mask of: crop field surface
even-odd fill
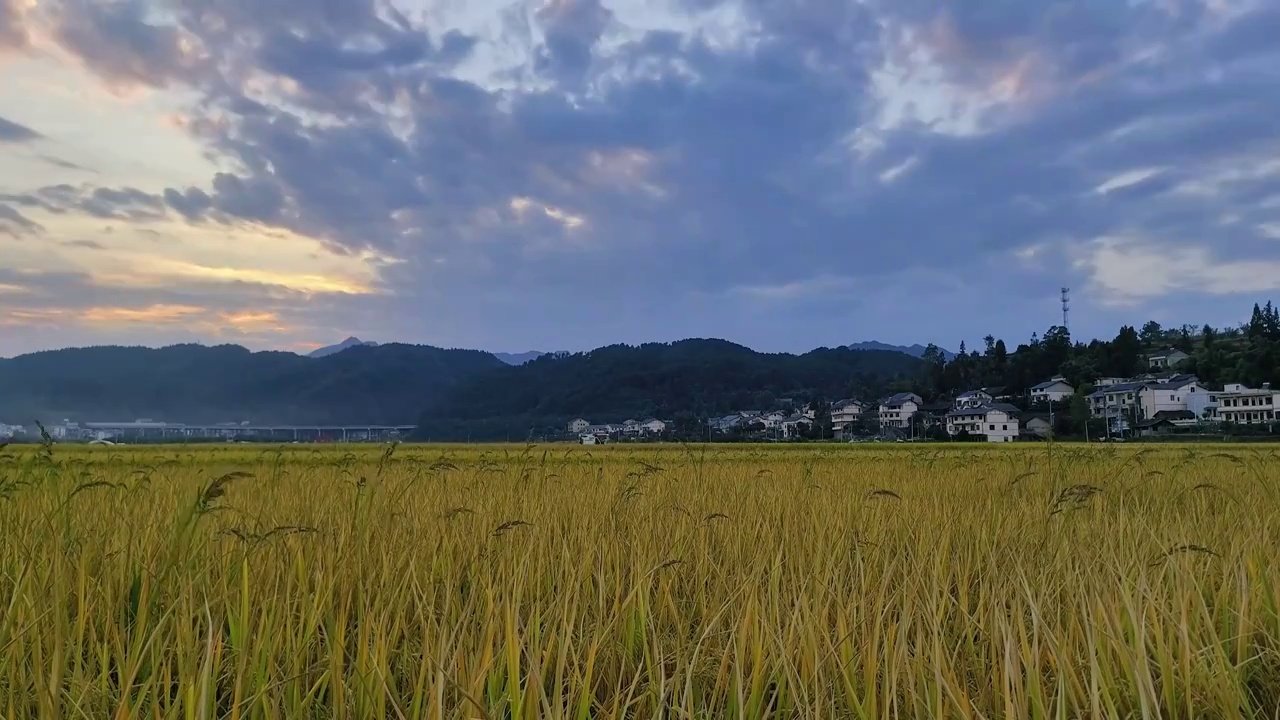
[[[1040,445],[603,446],[130,447],[12,446],[0,451],[0,717],[21,718],[1273,718],[1280,709],[1280,456],[1269,447]]]

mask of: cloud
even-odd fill
[[[30,128],[4,118],[0,116],[0,144],[7,143],[24,143],[34,141],[42,138],[43,136]]]
[[[58,215],[62,215],[70,212],[80,213],[101,219],[140,222],[159,220],[165,217],[164,201],[159,197],[135,188],[115,188],[80,185],[61,184],[36,189],[26,194],[0,194],[0,200]]]
[[[1228,260],[1217,257],[1209,248],[1201,246],[1167,248],[1160,245],[1131,238],[1109,238],[1098,239],[1085,248],[1076,264],[1086,270],[1095,291],[1102,293],[1106,303],[1121,305],[1130,304],[1179,292],[1188,292],[1212,295],[1254,294],[1280,291],[1280,260],[1276,260],[1274,251],[1267,256]]]
[[[740,300],[815,299],[792,319],[822,334],[821,298],[848,298],[896,279],[954,273],[975,292],[1029,247],[1035,259],[1001,281],[1012,302],[1035,302],[1063,284],[1092,281],[1111,298],[1122,283],[1109,267],[1129,267],[1159,241],[1166,270],[1150,275],[1142,299],[1218,292],[1223,275],[1187,267],[1230,268],[1265,257],[1280,204],[1280,168],[1265,164],[1280,151],[1272,108],[1280,104],[1280,11],[1265,4],[1174,0],[1142,3],[786,0],[679,0],[669,14],[625,0],[542,0],[514,5],[501,35],[478,26],[450,27],[382,1],[207,0],[62,2],[51,5],[55,41],[112,86],[145,86],[184,106],[185,128],[217,164],[217,172],[164,189],[107,179],[100,185],[49,186],[0,198],[25,212],[100,217],[133,224],[180,218],[193,226],[275,228],[321,240],[332,253],[351,258],[370,253],[399,262],[378,267],[378,297],[350,301],[363,312],[431,309],[431,327],[404,321],[401,330],[455,344],[510,337],[522,322],[555,337],[580,326],[584,345],[607,341],[620,320],[597,315],[581,298],[652,297],[651,320],[635,317],[636,326],[717,334],[717,327],[751,327]],[[942,306],[960,289],[933,284],[907,299]],[[1009,321],[994,307],[963,323],[978,333]],[[705,314],[685,312],[691,297],[708,304]],[[1259,294],[1273,289],[1251,281],[1237,286]]]
[[[35,222],[28,219],[12,207],[0,202],[0,235],[8,235],[14,237],[18,237],[25,234],[37,233],[43,230],[42,226]]]
[[[162,86],[181,80],[190,80],[210,70],[205,64],[208,60],[192,37],[172,26],[151,20],[148,16],[151,8],[141,0],[60,0],[51,4],[54,37],[65,48],[81,59],[87,68],[118,88],[136,85]]]
[[[0,0],[0,52],[7,50],[19,50],[24,49],[29,45],[30,39],[26,24],[24,8],[21,4],[22,0]]]

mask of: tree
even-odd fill
[[[945,392],[945,370],[947,362],[944,354],[940,348],[931,342],[924,351],[921,358],[924,364],[924,382],[928,394],[936,395]]]
[[[813,420],[809,425],[808,436],[814,439],[826,440],[833,439],[831,411],[830,404],[824,399],[820,397],[812,401],[809,406],[809,410],[813,412]]]
[[[1249,340],[1254,340],[1266,336],[1267,332],[1267,319],[1259,305],[1255,302],[1252,313],[1251,318],[1248,324],[1246,333]]]
[[[1183,325],[1179,332],[1178,340],[1175,343],[1175,348],[1189,354],[1194,351],[1194,346],[1192,338],[1191,327],[1187,325]]]
[[[1091,384],[1083,384],[1077,388],[1077,392],[1070,397],[1068,413],[1071,421],[1072,430],[1073,434],[1084,434],[1088,423],[1091,418],[1091,413],[1087,398],[1088,394],[1092,393],[1094,388]]]
[[[1143,325],[1140,335],[1140,339],[1145,347],[1152,348],[1164,342],[1164,332],[1161,324],[1151,319]]]
[[[1109,365],[1106,370],[1109,375],[1120,377],[1129,377],[1136,375],[1141,363],[1141,340],[1136,330],[1130,326],[1123,326],[1118,334],[1111,344],[1110,350]]]

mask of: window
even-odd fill
[[[1003,424],[1002,429],[1006,431],[1008,430],[1008,426]]]
[[[993,424],[989,426],[990,430],[993,431],[995,430],[995,425]]]
[[[1176,396],[1171,394],[1170,397],[1170,401],[1176,401]]]

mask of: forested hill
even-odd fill
[[[0,422],[29,423],[35,419],[53,423],[65,417],[80,421],[126,421],[142,418],[173,422],[231,422],[319,424],[414,424],[423,407],[464,379],[507,367],[490,353],[468,350],[449,350],[426,346],[392,344],[375,347],[357,346],[326,357],[310,358],[287,352],[252,352],[240,346],[179,345],[156,349],[137,347],[89,347],[41,352],[0,360]]]
[[[761,353],[723,340],[691,339],[668,344],[614,345],[583,353],[545,355],[525,364],[475,378],[442,395],[425,409],[420,428],[422,435],[434,439],[482,439],[507,436],[522,438],[532,428],[554,428],[579,415],[593,422],[615,422],[630,418],[657,417],[671,419],[680,413],[700,417],[745,409],[770,409],[788,397],[802,403],[818,397],[833,400],[845,397],[875,397],[896,387],[908,387],[920,376],[923,361],[899,352],[819,349],[801,355]]]

